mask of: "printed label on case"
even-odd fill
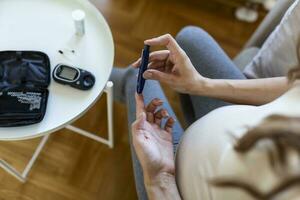
[[[16,97],[21,104],[30,104],[29,110],[31,111],[35,109],[40,109],[41,105],[42,97],[42,93],[36,92],[8,92],[7,95],[12,97]]]

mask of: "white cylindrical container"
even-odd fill
[[[72,16],[74,21],[76,33],[76,35],[81,36],[83,36],[85,33],[85,12],[81,10],[76,10],[72,12]]]

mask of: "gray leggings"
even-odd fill
[[[200,28],[189,26],[180,31],[176,38],[177,41],[190,58],[194,66],[200,74],[206,77],[216,79],[246,79],[242,72],[236,67],[232,61],[209,34]],[[188,125],[215,109],[219,107],[228,105],[230,104],[216,99],[199,96],[180,94],[181,103],[185,118]],[[122,99],[126,102],[128,111],[128,120],[129,130],[131,130],[131,125],[135,120],[135,103],[134,94],[136,90],[136,78],[137,70],[128,68],[120,80],[120,69],[115,68],[111,77],[112,81],[120,82],[121,83],[116,85],[116,90],[121,90],[124,95],[125,99]],[[143,92],[146,104],[150,102],[153,98],[160,98],[165,102],[163,107],[167,109],[170,115],[174,117],[177,122],[173,130],[173,139],[174,149],[175,149],[180,140],[181,136],[184,132],[167,100],[165,95],[160,85],[157,81],[147,81]],[[131,148],[136,187],[139,199],[144,200],[148,198],[145,190],[143,179],[143,173],[141,167],[131,143]],[[131,134],[129,134],[130,140],[131,141]]]

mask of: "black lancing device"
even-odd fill
[[[79,68],[70,66],[63,64],[58,64],[55,68],[53,72],[53,79],[57,82],[61,84],[68,85],[74,88],[81,90],[87,90],[91,89],[94,85],[95,83],[95,79],[94,75],[87,71]]]
[[[137,93],[140,94],[143,92],[144,86],[146,81],[143,77],[144,72],[147,70],[149,61],[150,47],[149,45],[145,45],[143,50],[142,53],[142,57],[141,66],[139,68],[139,72],[137,82]]]

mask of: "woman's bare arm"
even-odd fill
[[[239,80],[225,79],[210,79],[205,77],[198,73],[186,54],[171,35],[167,34],[162,36],[145,41],[145,44],[152,46],[165,46],[168,50],[157,51],[150,54],[148,70],[144,74],[144,78],[148,79],[157,80],[167,85],[173,89],[181,93],[211,97],[220,99],[229,102],[237,104],[262,105],[271,101],[278,97],[288,90],[291,86],[285,77],[258,79]],[[139,67],[141,60],[141,59],[133,63],[133,67]]]
[[[220,99],[229,102],[237,104],[260,105],[270,102],[280,96],[288,90],[289,90],[292,85],[288,81],[286,77],[277,77],[275,78],[252,79],[244,80],[218,79],[207,79],[203,84],[203,80],[198,84],[194,90],[194,95],[198,95],[211,97]]]

